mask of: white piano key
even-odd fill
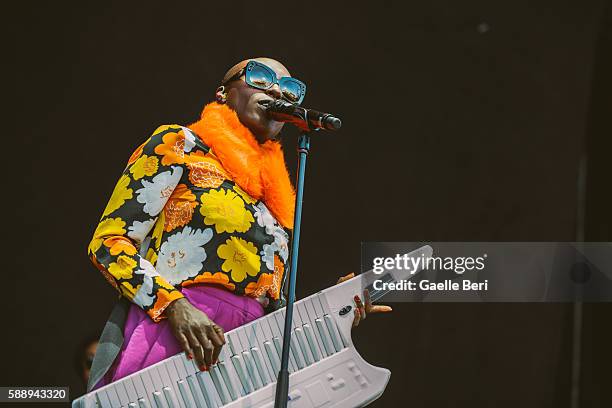
[[[249,376],[241,355],[234,355],[230,358],[233,366],[237,374],[241,384],[244,392],[242,395],[250,394],[253,390],[253,386],[249,380]]]
[[[96,393],[97,401],[98,405],[102,408],[113,408],[111,403],[105,391],[106,390],[100,390]]]
[[[331,337],[332,343],[334,347],[336,352],[342,351],[343,344],[341,339],[335,322],[329,314],[324,314],[324,320],[325,322]]]
[[[183,352],[178,360],[183,366],[187,376],[191,376],[200,371],[196,366],[195,362],[194,361],[187,358]]]
[[[152,387],[154,391],[161,391],[164,385],[161,378],[159,373],[156,369],[156,367],[152,366],[153,367],[148,367],[150,368],[144,371],[150,375]]]
[[[165,397],[161,391],[155,391],[153,394],[153,400],[154,400],[157,407],[158,408],[169,408],[167,403]]]
[[[270,341],[265,341],[264,344],[265,350],[274,372],[278,373],[277,374],[273,381],[277,378],[279,370],[280,370],[280,360],[278,356],[276,348],[272,342]]]
[[[277,348],[280,344],[280,349],[277,349],[279,356],[281,362],[282,360],[282,349],[284,328],[285,316],[284,310],[280,310],[279,313],[276,313],[273,322],[276,323],[276,337],[278,337],[278,340],[276,340],[275,345]],[[297,369],[297,365],[293,356],[293,354],[290,349],[289,355],[288,368],[290,373],[294,373]],[[273,326],[273,323],[270,325]]]
[[[304,324],[311,324],[310,319],[307,311],[307,307],[306,303],[310,301],[307,299],[297,303],[297,314],[300,316],[298,324],[295,329],[302,354],[306,365],[312,365],[315,361],[311,347],[307,340],[305,336],[304,329]]]
[[[329,334],[327,331],[327,328],[324,322],[320,317],[315,320],[315,325],[317,329],[317,332],[324,346],[326,352],[326,356],[333,355],[334,351]]]
[[[241,347],[240,341],[238,337],[236,331],[239,329],[236,329],[230,333],[226,333],[225,335],[226,343],[225,347],[229,348],[230,354],[230,355],[234,355],[239,353],[242,350]]]
[[[245,333],[251,346],[251,352],[253,352],[253,348],[257,348],[260,354],[262,366],[265,370],[260,372],[263,382],[267,384],[274,381],[275,376],[277,373],[273,368],[271,363],[267,357],[264,345],[264,341],[271,339],[272,336],[269,330],[264,331],[263,327],[269,327],[269,324],[264,320],[269,319],[269,315],[260,319],[255,323],[253,323],[245,327]]]
[[[118,395],[116,391],[116,387],[112,386],[111,386],[106,389],[106,394],[108,399],[110,403],[110,407],[121,407],[122,405],[121,401],[119,399]]]
[[[121,405],[122,406],[126,406],[130,403],[129,397],[128,397],[124,378],[120,380],[115,382],[113,387],[117,393],[119,401]]]
[[[311,335],[319,355],[323,358],[327,356],[326,349],[325,351],[324,345],[317,332],[315,320],[319,317],[314,306],[313,297],[310,297],[304,300],[306,310],[309,316],[309,323],[308,323],[312,330]],[[308,330],[304,333],[308,335]],[[319,361],[319,359],[315,357],[316,360]]]
[[[272,342],[275,350],[277,354],[278,358],[279,365],[279,369],[282,362],[282,341],[280,337],[274,337]],[[288,368],[290,372],[294,371],[289,363]]]
[[[157,390],[155,390],[153,381],[151,376],[148,370],[143,370],[135,377],[133,382],[136,388],[139,398],[139,405],[141,405],[140,399],[144,399],[147,404],[154,405],[150,402],[153,397],[153,392]]]
[[[136,402],[131,402],[128,404],[128,408],[138,408],[138,403]]]
[[[134,377],[126,377],[125,382],[126,380],[126,389],[128,396],[130,402],[136,404],[139,397],[134,384]]]
[[[244,364],[246,368],[248,377],[251,381],[253,388],[256,390],[260,389],[263,385],[263,383],[259,372],[256,366],[250,351],[244,351],[241,353],[243,358]]]
[[[235,370],[231,361],[231,355],[230,350],[227,348],[221,350],[219,362],[221,363],[221,371],[223,378],[227,377],[226,384],[232,398],[234,400],[241,396],[246,395],[242,387],[238,374]]]
[[[231,401],[231,397],[228,390],[226,388],[218,366],[219,365],[215,365],[209,369],[210,376],[223,405],[227,404]]]
[[[186,379],[182,379],[177,382],[178,389],[183,401],[186,408],[197,408],[195,399],[191,391],[188,383]]]
[[[302,327],[299,327],[294,330],[294,334],[297,340],[303,355],[305,362],[306,366],[309,366],[314,363],[314,359],[312,355],[312,351],[310,350],[310,346],[307,342]]]
[[[148,399],[144,398],[140,398],[139,400],[138,398],[138,407],[141,408],[152,408],[150,404]]]
[[[221,398],[212,380],[210,373],[209,371],[203,372],[201,371],[195,374],[202,391],[204,397],[209,408],[216,408],[223,405]]]
[[[299,370],[305,367],[305,365],[301,350],[297,339],[295,335],[295,332],[293,331],[290,342],[290,347],[295,359],[298,370]]]
[[[162,389],[162,390],[168,404],[169,408],[180,408],[181,406],[178,401],[177,397],[173,389],[167,386]]]
[[[237,399],[241,395],[237,388],[238,387],[231,378],[229,372],[228,374],[229,368],[227,361],[220,361],[218,364],[219,372],[224,383],[228,391],[230,397],[232,401]]]
[[[211,408],[203,394],[205,391],[198,383],[195,374],[187,377],[186,379],[197,407],[200,408],[200,407],[207,408]]]
[[[241,395],[247,395],[253,391],[253,383],[254,379],[251,379],[247,370],[245,361],[243,359],[242,353],[250,348],[248,344],[249,343],[243,344],[240,334],[244,328],[240,327],[231,332],[232,347],[229,348],[232,351],[230,359],[235,372],[238,376],[239,383],[242,387],[242,391]]]
[[[266,385],[274,381],[274,380],[269,377],[267,372],[265,358],[260,348],[256,347],[251,347],[251,355],[260,376],[264,385]],[[268,355],[268,361],[271,365],[271,361]],[[267,353],[267,349],[263,351]]]

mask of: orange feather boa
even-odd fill
[[[269,140],[262,144],[258,143],[251,131],[240,122],[236,113],[226,105],[214,102],[205,106],[200,120],[188,126],[192,130],[209,146],[236,183],[252,197],[263,201],[281,225],[289,229],[293,229],[293,223],[295,200],[295,191],[290,181],[281,146],[278,142]]]

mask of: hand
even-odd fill
[[[203,371],[208,370],[212,364],[216,364],[222,347],[225,343],[224,332],[222,328],[209,319],[205,313],[195,307],[185,298],[181,298],[172,302],[164,311],[174,334],[189,359],[194,357],[198,367]]]
[[[365,301],[365,307],[360,297],[357,294],[354,298],[355,304],[354,318],[353,323],[353,327],[357,327],[361,321],[365,320],[368,314],[377,313],[382,313],[391,312],[392,310],[391,306],[381,305],[373,305],[369,295],[369,291],[366,289],[363,294]],[[356,275],[353,273],[349,273],[349,274],[340,278],[337,283],[341,283],[345,281],[354,277]]]

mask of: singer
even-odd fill
[[[99,350],[107,343],[114,342],[118,354],[99,352],[94,360],[89,390],[105,385],[183,351],[204,371],[214,364],[225,341],[223,333],[253,320],[284,305],[283,286],[289,254],[289,232],[292,228],[295,197],[278,138],[284,123],[269,118],[264,105],[280,98],[297,105],[304,99],[306,85],[293,77],[280,62],[267,58],[255,58],[238,63],[227,72],[215,93],[215,101],[205,106],[199,120],[187,126],[173,125],[159,126],[131,155],[96,228],[88,249],[91,260],[110,284],[129,302],[119,340],[105,329]],[[391,311],[388,306],[373,306],[366,293],[364,299],[355,297],[355,327],[370,313]],[[351,273],[338,281],[350,278]]]

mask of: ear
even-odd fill
[[[227,94],[224,86],[220,86],[216,89],[215,94],[215,98],[217,102],[223,104],[225,103],[227,98]]]

